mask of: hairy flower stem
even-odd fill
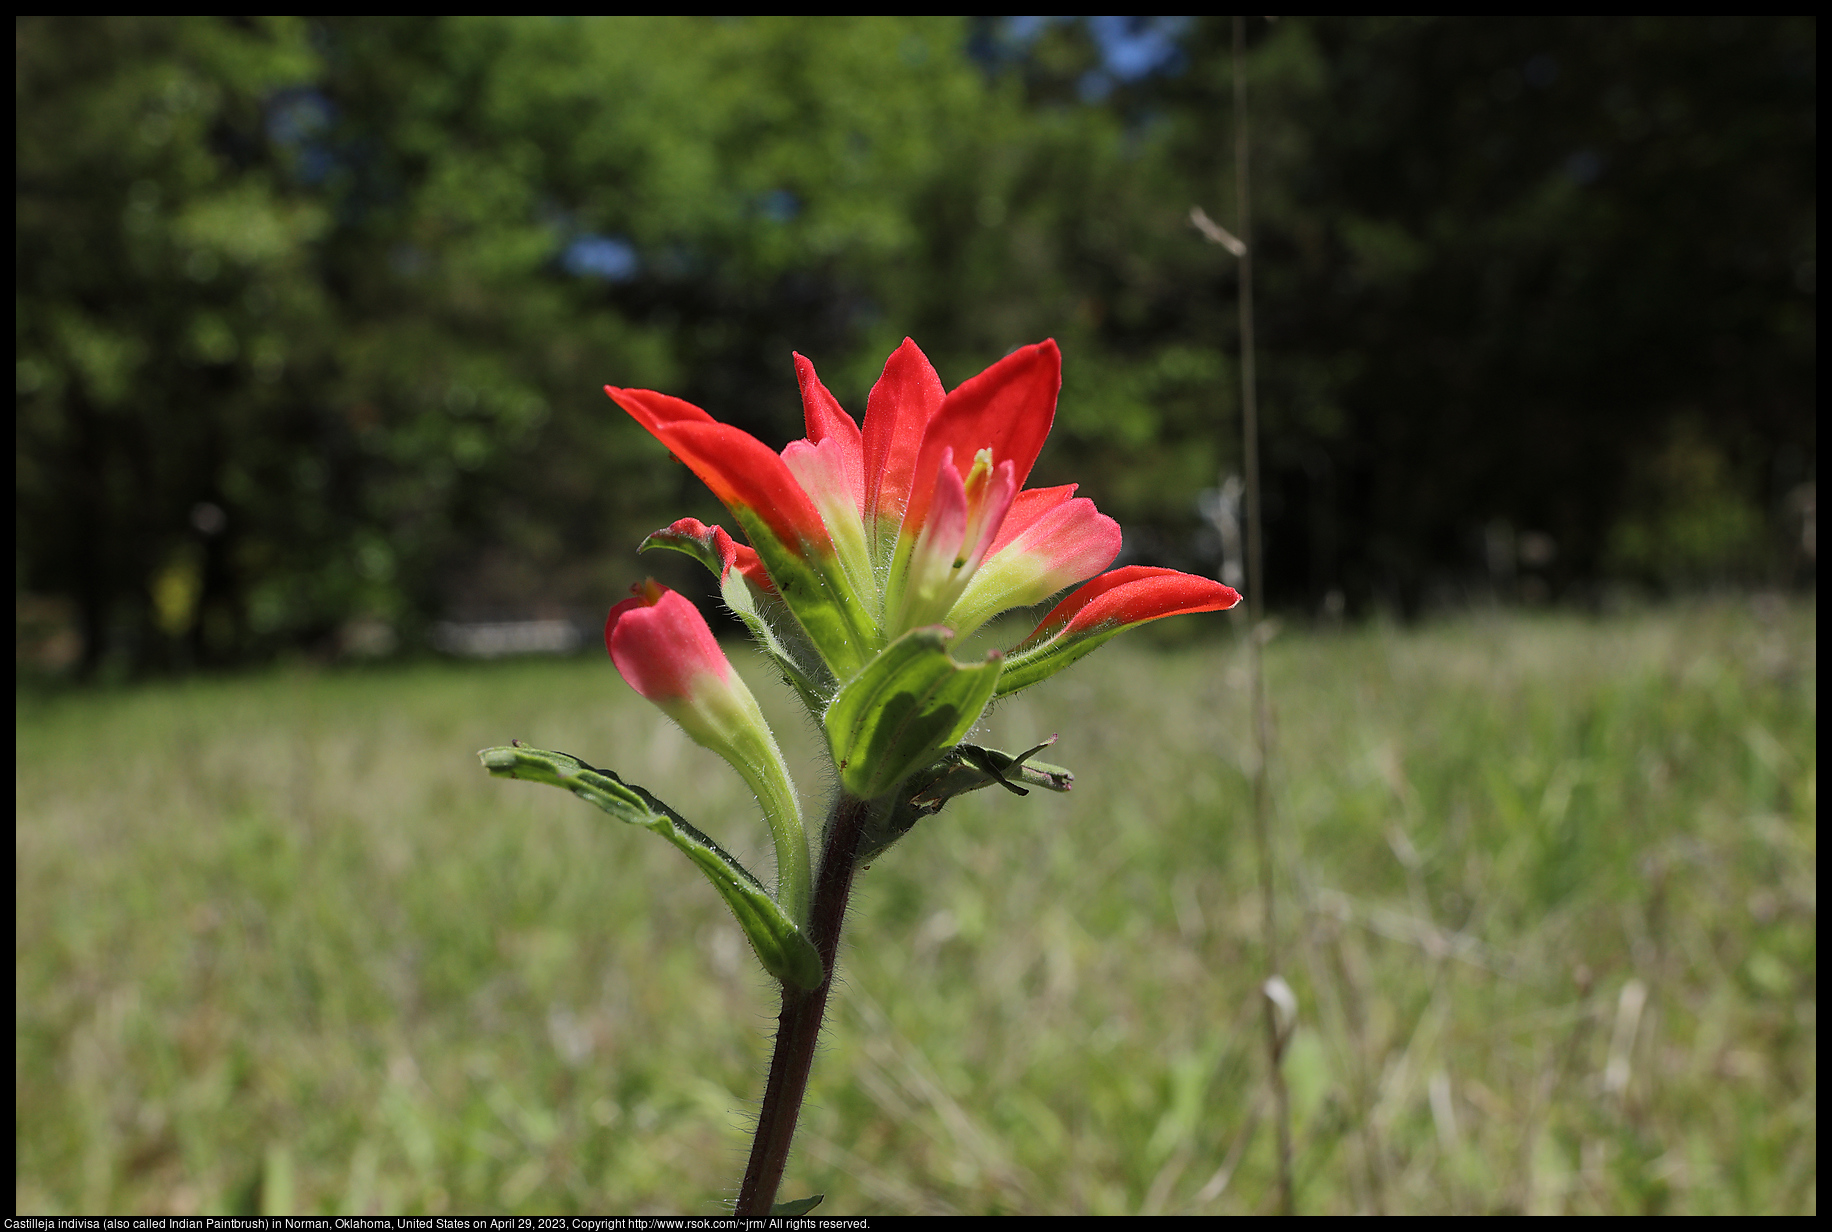
[[[826,828],[811,908],[809,937],[819,953],[827,977],[818,988],[807,992],[784,985],[777,1037],[750,1158],[733,1214],[740,1218],[761,1218],[769,1215],[785,1168],[810,1073],[815,1046],[836,967],[838,944],[856,867],[858,846],[870,803],[841,790]]]

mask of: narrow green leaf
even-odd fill
[[[824,1199],[824,1193],[809,1197],[795,1200],[777,1202],[772,1205],[770,1212],[772,1217],[793,1217],[805,1215],[817,1207]]]
[[[866,823],[857,857],[862,863],[875,858],[908,833],[918,820],[938,813],[951,798],[998,784],[1013,794],[1025,795],[1033,787],[1061,793],[1072,789],[1074,774],[1061,767],[1031,760],[1035,754],[1056,741],[1054,737],[1014,757],[999,751],[965,743],[947,751],[937,762],[910,776],[887,806],[874,810]]]
[[[1056,742],[1053,734],[1049,739],[1014,757],[997,750],[965,743],[959,745],[928,771],[912,778],[908,798],[914,806],[933,812],[954,796],[998,784],[1012,794],[1027,795],[1031,786],[1064,794],[1073,788],[1074,775],[1065,768],[1034,760],[1034,755]]]
[[[953,661],[946,649],[953,633],[941,625],[909,630],[872,659],[835,697],[824,718],[831,749],[846,789],[863,798],[876,800],[908,776],[935,762],[943,750],[958,742],[979,719],[996,686],[1003,663],[995,652],[982,664],[964,666]]]
[[[658,833],[683,851],[703,872],[725,900],[766,969],[779,980],[808,990],[819,986],[826,976],[817,950],[755,877],[724,849],[644,789],[626,783],[610,771],[598,770],[569,754],[518,746],[483,749],[479,755],[484,766],[495,776],[549,784],[566,789],[624,822]]]
[[[1007,656],[1007,668],[998,685],[997,695],[1003,697],[1056,674],[1101,646],[1113,637],[1136,626],[1117,623],[1092,635],[1050,640],[1032,648],[1010,651]]]

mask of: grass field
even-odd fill
[[[735,774],[686,740],[596,659],[275,673],[92,693],[21,692],[16,703],[16,1209],[22,1213],[338,1212],[718,1213],[741,1173],[777,999],[713,891],[675,850],[551,788],[489,779],[474,751],[514,738],[575,753],[648,786],[760,869],[769,840]],[[1814,1212],[1816,1208],[1816,633],[1812,604],[1728,602],[1596,620],[1561,614],[1474,617],[1415,630],[1287,631],[1269,646],[1282,947],[1300,1018],[1289,1052],[1298,1208],[1305,1212]],[[833,1006],[784,1194],[827,1193],[819,1213],[1262,1212],[1274,1205],[1274,1160],[1258,1002],[1260,906],[1249,809],[1243,657],[1225,635],[1210,642],[1121,642],[995,711],[978,742],[1010,749],[1059,731],[1052,757],[1078,774],[1069,796],[976,794],[923,824],[860,879]],[[805,723],[745,659],[815,810],[825,789]]]

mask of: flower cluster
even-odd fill
[[[948,754],[979,719],[989,701],[1054,674],[1123,630],[1164,616],[1230,608],[1240,596],[1225,584],[1167,569],[1133,566],[1103,572],[1120,552],[1121,529],[1071,486],[1024,487],[1053,422],[1061,380],[1061,355],[1053,340],[1021,348],[950,392],[913,341],[904,340],[869,395],[863,427],[842,408],[804,356],[795,357],[808,434],[779,452],[685,401],[652,391],[607,387],[608,395],[692,469],[725,505],[750,544],[739,544],[723,529],[686,518],[654,534],[642,545],[689,552],[713,570],[724,597],[823,724],[842,784],[857,797],[876,800]],[[779,855],[779,901],[795,917],[806,903],[808,863],[800,818],[780,757],[752,699],[691,604],[651,582],[610,612],[606,644],[626,681],[740,769],[770,816]],[[1034,605],[1080,582],[1023,640],[979,663],[957,664],[947,647],[1003,612]]]
[[[560,786],[622,822],[659,834],[693,861],[725,901],[763,965],[782,985],[783,1009],[752,1153],[735,1210],[742,1216],[805,1214],[819,1199],[775,1203],[821,1026],[854,873],[954,796],[984,788],[1069,790],[1070,772],[1033,760],[1055,737],[1014,756],[963,742],[992,700],[1053,675],[1125,629],[1166,616],[1231,608],[1241,596],[1215,580],[1138,565],[1108,570],[1121,549],[1120,528],[1071,486],[1024,487],[1054,420],[1062,358],[1053,340],[1019,349],[949,393],[922,352],[906,338],[871,391],[862,426],[842,408],[804,357],[795,357],[808,434],[779,452],[685,401],[652,391],[606,387],[609,396],[690,467],[725,504],[748,543],[689,517],[653,533],[640,546],[687,552],[713,572],[727,607],[743,621],[821,726],[839,783],[814,869],[797,793],[763,713],[692,602],[650,579],[608,614],[605,646],[624,680],[740,772],[766,813],[777,853],[774,893],[727,850],[647,790],[569,754],[513,744],[479,752],[492,775]],[[978,662],[957,662],[949,648],[1001,613],[1038,604],[1068,590],[1026,637]]]

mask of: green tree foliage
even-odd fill
[[[1721,19],[1323,22],[1296,32],[1327,65],[1315,92],[1293,109],[1306,139],[1305,162],[1280,178],[1295,200],[1268,236],[1271,408],[1288,415],[1305,403],[1279,350],[1347,361],[1327,398],[1341,417],[1329,433],[1291,423],[1274,430],[1288,496],[1305,492],[1314,538],[1335,529],[1341,547],[1313,567],[1367,591],[1383,574],[1411,593],[1463,556],[1456,538],[1492,518],[1547,532],[1560,550],[1549,571],[1555,584],[1595,578],[1606,563],[1610,526],[1649,515],[1648,500],[1729,507],[1714,552],[1700,558],[1691,539],[1637,561],[1647,580],[1758,579],[1777,562],[1777,546],[1760,529],[1811,470],[1814,447],[1815,68],[1812,20]],[[1633,482],[1683,421],[1708,425],[1687,438],[1724,490],[1658,490]],[[1367,528],[1361,545],[1338,529],[1349,519]]]
[[[88,667],[226,662],[334,640],[353,617],[378,617],[414,641],[443,613],[603,607],[629,583],[631,545],[677,509],[717,507],[598,391],[604,382],[669,389],[779,445],[800,432],[788,352],[805,352],[855,414],[885,354],[909,333],[952,384],[1019,344],[1055,335],[1069,360],[1058,428],[1038,480],[1078,483],[1127,526],[1133,558],[1203,568],[1196,494],[1235,466],[1234,262],[1188,227],[1191,204],[1232,219],[1229,23],[1031,19],[361,18],[311,20],[27,18],[17,22],[17,588],[74,603]],[[1813,476],[1813,26],[1812,22],[1285,21],[1250,24],[1272,588],[1286,601],[1416,595],[1477,566],[1480,527],[1499,521],[1551,535],[1559,586],[1618,571],[1705,579],[1768,557],[1786,493]],[[1703,535],[1683,514],[1693,473],[1741,520]]]
[[[170,630],[229,586],[230,549],[254,532],[259,513],[238,502],[237,479],[271,509],[274,478],[300,468],[286,438],[312,407],[300,399],[295,375],[321,360],[328,306],[305,265],[307,247],[327,226],[322,207],[287,193],[273,166],[246,137],[260,132],[266,97],[304,78],[313,66],[298,28],[142,18],[113,21],[28,21],[18,27],[17,217],[18,556],[21,583],[74,596],[92,664],[124,600],[132,597],[145,627],[161,609]],[[206,528],[218,528],[223,506],[235,510],[231,535],[188,531],[192,505]]]

